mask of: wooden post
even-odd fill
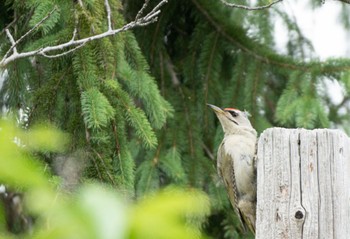
[[[342,132],[338,130],[320,129],[315,130],[272,128],[264,131],[259,138],[257,166],[257,206],[256,239],[263,239],[313,239],[317,238],[334,239],[345,239],[350,238],[350,139]]]

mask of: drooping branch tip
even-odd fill
[[[113,29],[112,22],[112,13],[110,5],[109,0],[104,0],[107,22],[108,30],[102,33],[90,36],[80,39],[76,39],[77,33],[77,20],[76,16],[74,29],[73,31],[71,40],[67,42],[56,45],[50,46],[45,47],[30,51],[24,52],[18,52],[17,45],[27,36],[40,26],[44,21],[48,19],[57,8],[56,6],[42,19],[16,41],[8,28],[4,29],[11,44],[10,47],[3,57],[0,62],[0,67],[4,67],[9,63],[16,60],[21,58],[30,57],[38,55],[49,58],[53,58],[62,56],[70,53],[82,47],[87,43],[91,41],[118,34],[118,33],[132,29],[136,27],[142,27],[150,24],[156,22],[161,11],[160,10],[161,7],[169,1],[167,0],[162,0],[153,8],[146,14],[144,16],[144,10],[148,7],[150,0],[145,0],[145,2],[141,8],[138,12],[134,20],[117,29]],[[79,4],[82,5],[82,1],[78,1]],[[61,51],[60,53],[56,53],[57,51]]]
[[[282,0],[277,0],[270,3],[269,4],[260,6],[252,7],[244,5],[237,4],[231,3],[229,3],[224,0],[220,0],[224,5],[233,8],[238,8],[251,11],[261,10],[269,8],[274,5],[278,3],[284,1]]]

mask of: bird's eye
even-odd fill
[[[237,117],[238,115],[238,113],[234,111],[229,111],[229,112],[233,117]]]

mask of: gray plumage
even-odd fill
[[[255,234],[256,206],[256,175],[255,162],[257,135],[256,131],[251,125],[246,113],[232,108],[227,108],[223,110],[218,107],[211,105],[209,105],[215,112],[223,128],[225,135],[223,140],[218,150],[217,161],[217,167],[218,173],[226,188],[230,201],[238,216],[244,228],[248,227]]]

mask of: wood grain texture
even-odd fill
[[[350,238],[350,139],[342,132],[337,130],[321,129],[314,130],[296,129],[272,128],[264,131],[259,138],[258,147],[257,174],[257,209],[256,238],[261,239],[283,239],[287,238],[296,239],[333,238],[342,239]]]

